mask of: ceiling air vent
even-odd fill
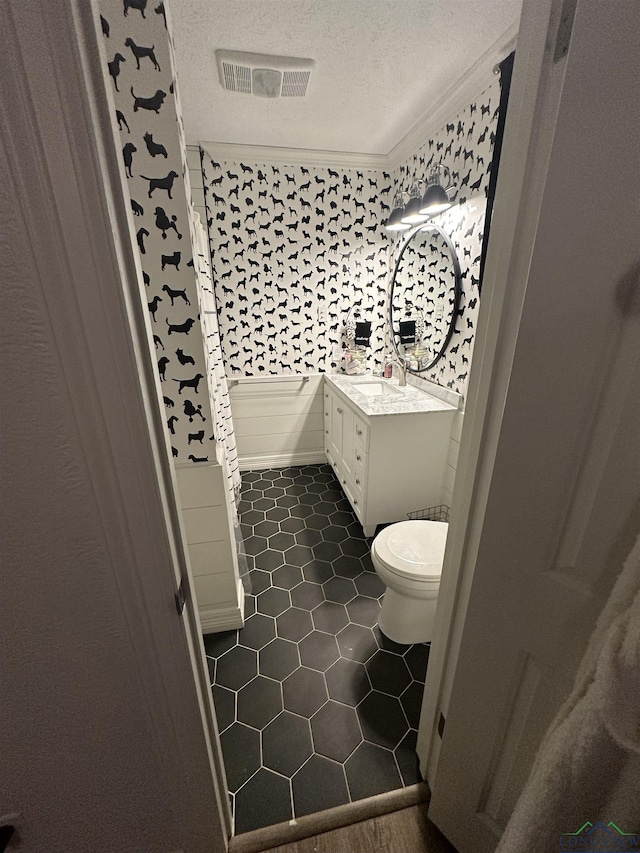
[[[221,84],[225,90],[269,98],[288,97],[305,97],[311,72],[314,65],[314,60],[290,57],[272,56],[239,51],[217,50],[216,56]]]

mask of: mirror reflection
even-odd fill
[[[398,355],[405,359],[408,369],[414,372],[422,372],[432,367],[444,355],[452,334],[460,299],[460,266],[455,249],[448,236],[439,226],[428,224],[415,229],[408,237],[401,250],[392,281],[390,300],[390,324],[393,341]]]

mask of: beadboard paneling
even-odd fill
[[[323,442],[323,413],[322,376],[317,374],[308,377],[308,381],[297,380],[292,377],[235,378],[231,386],[231,403],[237,438],[240,469],[245,470],[251,468],[270,467],[278,465],[304,464],[324,461]]]

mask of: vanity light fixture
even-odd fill
[[[402,218],[404,213],[403,194],[402,192],[397,192],[394,199],[393,209],[386,222],[385,225],[386,230],[392,232],[400,232],[407,231],[410,227],[410,225],[403,223]]]
[[[437,164],[433,169],[427,180],[427,188],[421,202],[418,212],[428,218],[446,210],[453,205],[448,193],[453,187],[451,176],[449,169],[441,164]],[[439,171],[443,172],[443,177],[441,181]]]
[[[425,181],[419,180],[413,186],[409,194],[409,200],[406,205],[401,219],[402,223],[410,226],[420,224],[426,221],[431,214],[425,213],[421,210],[422,206],[422,199],[419,185]]]
[[[427,180],[419,179],[414,183],[409,194],[405,191],[397,191],[394,198],[393,209],[384,226],[388,232],[403,232],[414,226],[422,224],[434,216],[450,208],[453,203],[450,193],[455,188],[451,176],[450,169],[442,164],[436,164],[429,175]],[[426,185],[424,196],[420,195],[420,185]]]

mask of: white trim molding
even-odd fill
[[[238,604],[228,604],[218,607],[206,607],[200,608],[199,613],[201,627],[204,634],[212,633],[242,628],[244,625],[244,588],[241,580],[237,580],[237,598]]]
[[[275,468],[309,465],[314,464],[323,464],[327,462],[326,456],[324,451],[302,451],[300,452],[247,456],[239,458],[239,467],[241,471],[258,470],[265,470]]]
[[[293,148],[202,141],[198,143],[214,158],[223,161],[251,163],[270,163],[293,166],[298,165],[324,167],[336,166],[336,167],[378,171],[390,168],[387,155],[382,155],[309,149]]]

